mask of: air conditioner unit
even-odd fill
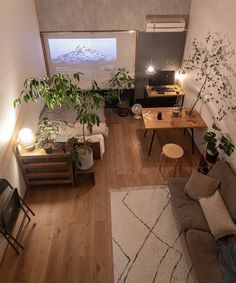
[[[148,18],[147,16],[146,32],[181,32],[185,31],[185,19],[183,18],[167,18],[161,17],[149,16]]]

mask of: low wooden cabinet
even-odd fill
[[[26,185],[29,188],[33,186],[57,184],[71,184],[74,188],[75,184],[73,172],[73,166],[70,151],[64,152],[62,149],[53,151],[53,153],[47,154],[43,149],[39,148],[29,152],[18,147],[16,149],[16,156],[20,166]]]

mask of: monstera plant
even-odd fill
[[[88,147],[85,135],[85,131],[86,127],[90,134],[91,133],[94,125],[99,125],[100,121],[95,109],[98,109],[100,104],[103,99],[102,95],[100,94],[100,90],[96,82],[92,80],[91,86],[91,90],[85,90],[81,89],[79,84],[82,73],[78,72],[73,75],[73,76],[77,83],[73,83],[68,75],[60,74],[55,74],[50,78],[46,77],[40,78],[30,78],[25,80],[24,87],[19,97],[14,102],[14,107],[23,102],[27,103],[30,102],[36,102],[40,99],[44,100],[47,107],[52,109],[56,107],[64,107],[66,110],[71,109],[76,110],[77,114],[76,120],[82,124],[83,130],[83,139],[84,147],[79,147],[79,152],[74,152],[74,156],[80,156],[80,162],[79,162],[81,169],[88,169],[93,166],[92,149]]]
[[[217,150],[221,150],[228,156],[230,156],[234,151],[235,147],[229,140],[222,132],[220,128],[214,123],[213,123],[212,127],[213,131],[206,132],[204,136],[203,137],[203,143],[207,144],[206,158],[208,161],[214,163],[219,155],[219,151]]]

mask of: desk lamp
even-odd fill
[[[30,151],[34,150],[35,146],[35,140],[36,142],[35,136],[31,129],[27,128],[24,128],[20,130],[18,134],[18,140],[19,144],[27,150]]]

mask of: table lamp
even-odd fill
[[[35,146],[35,140],[36,142],[35,136],[31,129],[27,128],[24,128],[20,130],[18,134],[18,140],[19,144],[27,150],[30,151],[34,150]]]
[[[185,71],[183,70],[178,70],[180,71],[176,72],[175,76],[176,78],[179,82],[180,83],[184,80],[185,76]]]

